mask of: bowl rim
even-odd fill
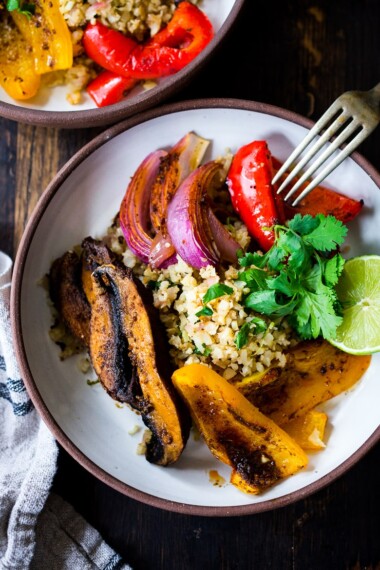
[[[131,99],[125,99],[116,104],[105,107],[76,111],[49,111],[24,107],[14,104],[0,101],[0,116],[22,123],[40,126],[63,128],[86,128],[109,125],[158,105],[181,89],[186,86],[191,79],[208,61],[230,31],[246,0],[235,0],[231,10],[226,19],[211,41],[197,57],[184,68],[178,72],[166,78],[164,82],[153,89],[140,93]]]
[[[56,174],[41,196],[27,224],[17,252],[12,279],[10,311],[11,315],[12,333],[16,356],[25,384],[35,408],[58,442],[73,458],[93,475],[110,487],[133,499],[154,507],[177,513],[212,517],[219,516],[238,516],[258,513],[286,506],[307,497],[323,488],[342,475],[354,465],[380,440],[380,425],[354,453],[336,468],[313,483],[286,495],[263,502],[234,506],[206,506],[181,503],[157,497],[136,489],[114,477],[98,466],[91,460],[71,441],[51,415],[40,394],[29,367],[25,348],[22,337],[21,314],[21,293],[24,269],[30,246],[39,223],[48,205],[59,189],[61,185],[88,156],[111,139],[137,125],[165,115],[198,109],[233,109],[251,111],[275,116],[308,128],[315,124],[310,120],[292,111],[269,104],[246,100],[213,98],[190,100],[161,106],[125,120],[107,129],[76,152]],[[380,173],[360,153],[354,152],[351,157],[370,177],[380,188]]]

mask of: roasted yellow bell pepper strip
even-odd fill
[[[36,0],[35,5],[35,12],[31,17],[16,11],[12,11],[12,17],[20,31],[26,39],[32,46],[34,59],[34,65],[36,73],[41,75],[52,71],[69,69],[73,63],[73,46],[70,32],[66,23],[59,9],[59,4],[58,0]]]
[[[33,97],[37,92],[40,86],[40,76],[35,72],[31,48],[18,30],[4,17],[0,23],[0,84],[9,96],[17,100],[24,100]]]
[[[325,448],[324,437],[327,420],[327,415],[323,412],[315,410],[311,410],[303,416],[301,416],[289,422],[283,426],[284,431],[286,431],[300,446],[303,450],[317,451]]]
[[[292,438],[248,401],[237,389],[209,367],[201,364],[190,364],[175,371],[172,377],[174,385],[188,406],[194,421],[212,453],[219,459],[233,468],[231,482],[244,492],[257,494],[273,485],[279,480],[295,473],[307,465],[308,459],[305,453]]]
[[[342,352],[323,339],[302,342],[288,352],[287,363],[282,370],[279,378],[275,382],[267,383],[264,390],[251,391],[248,397],[261,411],[282,427],[288,422],[298,417],[303,416],[318,405],[350,389],[363,375],[370,363],[372,356],[355,356]],[[265,384],[263,379],[261,384]]]

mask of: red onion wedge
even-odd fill
[[[228,231],[218,219],[210,207],[207,210],[208,221],[210,225],[211,230],[217,249],[219,250],[221,259],[233,263],[237,262],[237,251],[242,248],[239,243],[235,241]]]
[[[168,235],[163,235],[161,231],[156,234],[153,240],[150,251],[149,258],[149,262],[153,267],[162,268],[166,268],[172,264],[177,262],[176,250],[172,244]]]
[[[167,152],[163,150],[158,150],[148,155],[140,165],[131,179],[120,207],[120,225],[129,248],[142,262],[149,263],[149,256],[153,240],[149,233],[151,228],[150,213],[150,199],[153,184],[158,174],[162,159],[167,156]]]
[[[205,164],[194,171],[187,177],[176,192],[167,209],[167,229],[172,242],[177,252],[185,262],[197,269],[210,265],[216,265],[222,257],[222,250],[230,256],[232,247],[231,237],[225,229],[226,234],[220,230],[218,219],[208,212],[210,208],[207,199],[207,190],[217,183],[220,185],[220,181],[225,172],[223,165],[219,162],[213,161]],[[235,252],[240,248],[237,243],[233,246],[236,247]],[[217,240],[213,234],[217,235]]]
[[[162,160],[158,176],[152,190],[150,208],[150,215],[153,228],[157,233],[161,231],[165,236],[166,232],[166,213],[168,205],[180,185],[190,173],[199,166],[209,145],[209,141],[199,136],[192,132],[189,132],[176,143],[169,152],[166,157]]]

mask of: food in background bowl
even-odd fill
[[[323,188],[315,189],[312,201],[303,201],[297,211],[280,201],[272,186],[273,163],[265,141],[250,142],[235,153],[201,164],[209,142],[189,132],[169,150],[153,150],[142,162],[132,177],[113,227],[100,241],[87,237],[77,251],[68,252],[54,262],[50,275],[51,297],[66,327],[87,348],[98,379],[111,397],[139,412],[150,431],[146,444],[146,459],[157,465],[175,464],[184,450],[189,432],[189,412],[213,454],[232,468],[231,483],[244,492],[257,494],[307,466],[306,450],[324,449],[323,439],[327,416],[315,407],[353,386],[369,367],[370,355],[351,356],[329,344],[342,322],[341,307],[335,288],[345,263],[339,251],[347,232],[344,223],[358,216],[364,203]]]
[[[81,94],[86,87],[95,104],[100,107],[117,103],[140,82],[151,81],[147,87],[152,87],[152,81],[176,73],[188,64],[203,50],[213,37],[213,29],[208,17],[195,5],[197,1],[176,3],[171,0],[129,0],[115,5],[109,1],[103,2],[42,1],[27,3],[16,0],[0,6],[0,84],[14,100],[29,100],[37,94],[42,83],[53,85],[67,83],[69,103],[75,104],[81,102]]]

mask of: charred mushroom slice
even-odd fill
[[[107,280],[96,272],[90,275],[91,285],[86,290],[91,292],[89,296],[91,303],[91,331],[89,347],[92,364],[103,386],[111,397],[118,401],[127,403],[137,410],[142,412],[142,402],[141,391],[136,380],[136,370],[129,357],[128,341],[123,331],[122,318],[118,304],[113,295]]]
[[[88,347],[90,336],[90,323],[91,309],[82,288],[81,275],[81,263],[78,256],[75,252],[69,251],[62,256],[54,261],[51,267],[49,275],[49,294],[59,314],[70,333],[84,345]]]
[[[91,305],[92,295],[92,283],[91,274],[101,265],[114,263],[116,256],[103,242],[96,240],[91,237],[86,237],[82,243],[82,286],[88,301]]]
[[[92,274],[94,298],[92,302],[91,337],[90,347],[93,364],[102,382],[108,383],[107,390],[112,390],[110,378],[116,383],[115,390],[124,393],[126,402],[139,411],[145,424],[152,431],[152,436],[147,445],[146,457],[148,461],[161,465],[171,464],[179,458],[188,436],[190,424],[189,414],[176,393],[171,382],[172,368],[170,364],[165,332],[153,304],[151,294],[132,274],[129,270],[115,264],[101,266]],[[129,358],[137,373],[130,385],[131,371],[128,366]]]

